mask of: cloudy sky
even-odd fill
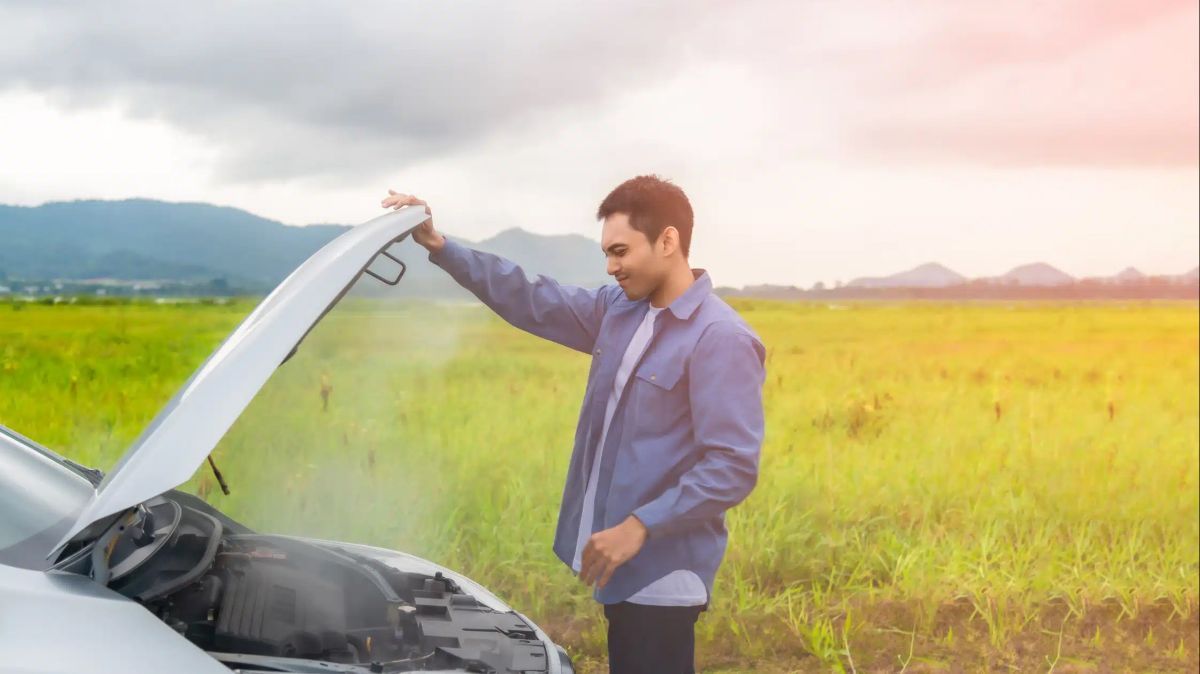
[[[0,1],[0,203],[34,205],[57,200],[140,197],[232,205],[291,224],[362,222],[380,214],[378,203],[389,187],[429,199],[441,230],[476,240],[513,226],[543,233],[579,233],[598,238],[595,206],[621,179],[656,172],[684,187],[698,213],[691,263],[708,268],[721,286],[765,282],[803,285],[899,271],[934,259],[970,276],[1002,273],[1016,264],[1044,260],[1076,275],[1111,274],[1130,264],[1150,273],[1180,273],[1196,265],[1200,223],[1198,9],[1192,1],[876,1],[605,3],[522,2],[80,2]]]

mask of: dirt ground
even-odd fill
[[[768,654],[746,662],[735,641],[697,649],[697,671],[710,674],[757,673],[765,674],[845,672],[867,673],[1002,672],[1107,673],[1200,672],[1200,613],[1193,606],[1184,618],[1166,602],[1142,608],[1134,617],[1123,613],[1115,604],[1090,608],[1081,616],[1071,614],[1065,605],[1044,607],[1038,618],[1014,630],[1004,644],[993,644],[986,624],[966,601],[942,604],[929,619],[903,604],[880,604],[871,607],[870,617],[855,629],[849,641],[849,657],[824,660],[806,651],[799,639],[766,647]],[[605,658],[580,652],[576,657],[576,670],[584,674],[607,673]],[[925,620],[914,638],[911,626]],[[909,624],[908,630],[883,626]],[[558,630],[550,626],[551,636]]]

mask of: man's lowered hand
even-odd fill
[[[606,585],[615,570],[639,552],[647,537],[646,527],[637,517],[630,515],[619,525],[593,534],[586,544],[581,561],[580,580],[586,584],[602,588]]]

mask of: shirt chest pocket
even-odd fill
[[[680,355],[664,355],[650,354],[640,363],[633,376],[632,395],[637,430],[664,431],[674,426],[688,414],[688,394],[684,358]]]

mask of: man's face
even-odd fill
[[[654,244],[641,232],[631,227],[627,213],[615,213],[605,218],[602,229],[601,245],[607,260],[607,273],[615,278],[629,299],[636,301],[646,297],[656,289],[668,275],[669,269],[668,246],[664,246],[670,230],[664,232]]]

